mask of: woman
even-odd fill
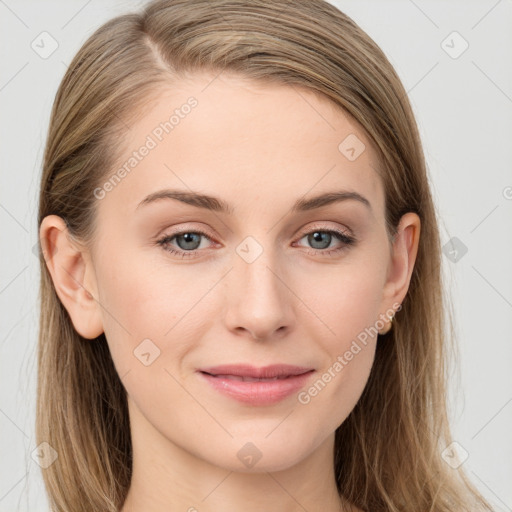
[[[101,26],[80,49],[62,81],[53,108],[44,161],[38,220],[42,245],[37,437],[55,450],[55,460],[42,471],[53,509],[136,512],[237,510],[416,511],[492,510],[466,477],[461,466],[444,462],[452,441],[447,419],[444,374],[445,335],[438,227],[416,124],[405,92],[393,68],[377,45],[347,16],[323,0],[291,2],[155,0],[140,13],[120,16]]]

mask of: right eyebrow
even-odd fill
[[[176,190],[165,189],[150,194],[138,204],[137,209],[142,206],[148,204],[164,199],[172,199],[177,200],[195,207],[202,208],[222,213],[231,214],[233,213],[233,207],[223,200],[219,198],[196,192]]]

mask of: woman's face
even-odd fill
[[[71,311],[75,327],[86,337],[98,336],[93,325],[102,325],[118,373],[128,393],[132,429],[160,439],[159,449],[170,444],[220,467],[242,471],[277,471],[304,459],[329,438],[351,412],[365,387],[374,358],[377,331],[387,324],[381,320],[398,308],[406,293],[414,260],[418,233],[412,213],[407,216],[393,248],[385,231],[383,186],[376,172],[377,156],[360,127],[323,99],[302,88],[256,84],[224,73],[219,76],[196,75],[162,93],[135,125],[127,129],[122,159],[96,191],[98,214],[97,238],[86,264],[84,287],[92,293],[97,322],[81,323],[79,308]],[[278,364],[299,366],[304,376],[250,383],[226,376],[230,370],[216,370],[225,377],[208,377],[200,371],[221,365],[249,365],[255,369]],[[336,201],[332,195],[310,203],[314,197],[342,193]]]

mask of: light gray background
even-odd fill
[[[477,486],[499,511],[512,511],[512,345],[511,340],[512,312],[512,0],[450,1],[416,0],[377,1],[345,0],[333,2],[350,16],[382,47],[395,67],[409,93],[420,127],[435,198],[442,221],[442,243],[457,237],[468,250],[455,262],[443,255],[447,285],[453,298],[460,344],[460,371],[451,374],[450,402],[454,437],[469,455],[463,464]],[[0,282],[0,512],[48,510],[39,467],[30,456],[35,447],[34,430],[37,322],[38,261],[32,250],[38,237],[36,220],[41,161],[52,103],[61,78],[75,53],[94,29],[112,16],[138,8],[142,1],[26,1],[0,0],[1,73],[0,78],[1,129],[0,202],[1,249]],[[53,54],[44,60],[30,46],[46,30],[60,45]],[[463,50],[464,41],[451,33],[456,30],[470,46],[459,57],[451,57]]]

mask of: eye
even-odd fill
[[[172,235],[167,235],[156,242],[167,251],[183,258],[186,257],[192,257],[196,255],[200,245],[201,239],[203,237],[211,241],[213,240],[205,233],[201,231],[195,231],[189,230],[175,233]],[[176,239],[178,249],[169,244]]]
[[[334,255],[346,250],[349,246],[354,245],[356,241],[354,237],[342,231],[327,229],[315,229],[304,234],[300,240],[307,238],[308,243],[312,245],[313,249],[306,250],[309,254],[327,256]],[[177,232],[171,235],[167,235],[156,242],[168,252],[181,258],[197,256],[200,251],[201,239],[204,238],[213,243],[212,237],[202,231],[194,230],[188,230]],[[336,239],[342,244],[338,247],[330,248],[331,244]],[[177,247],[171,243],[176,240]]]
[[[314,255],[318,255],[327,256],[340,253],[342,251],[346,250],[349,246],[354,245],[356,241],[354,237],[342,231],[323,229],[315,229],[307,233],[300,239],[307,238],[307,242],[313,246],[313,250],[308,250],[307,252]],[[338,247],[330,248],[332,241],[337,239],[342,244]]]

